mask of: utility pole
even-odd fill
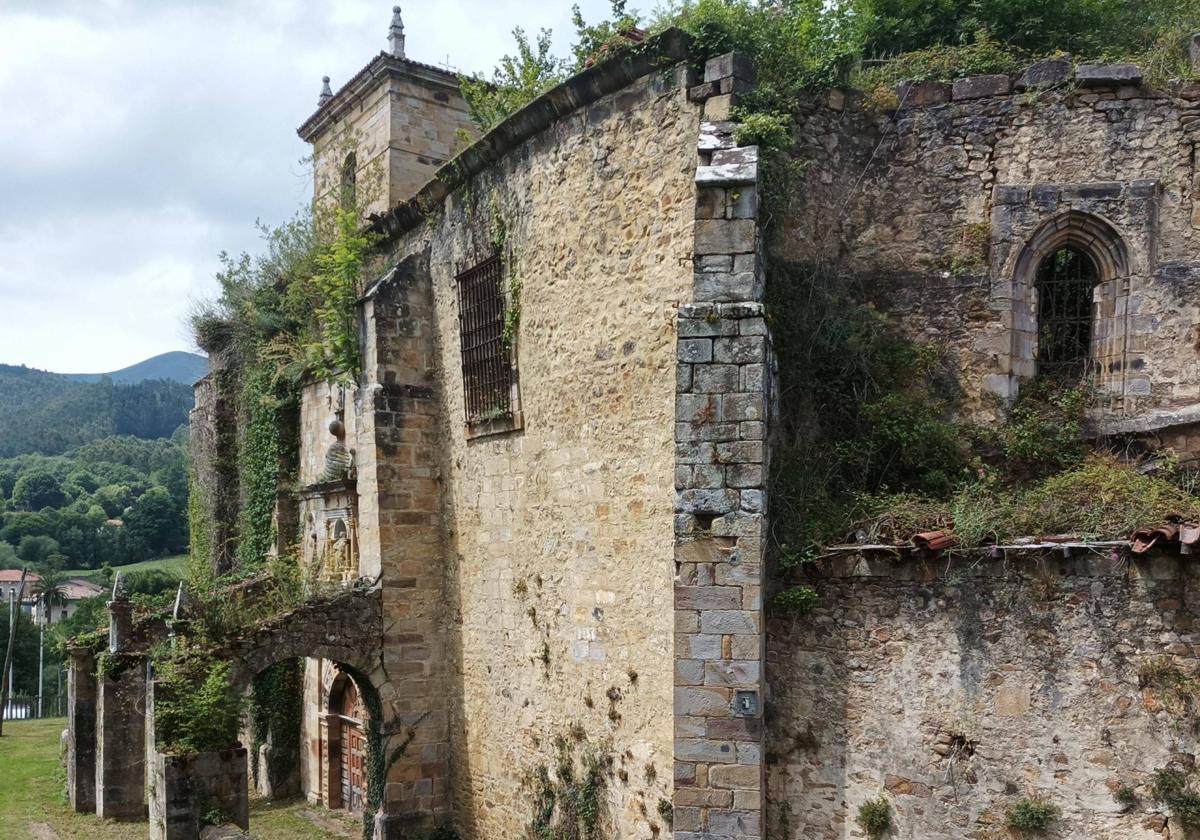
[[[37,712],[37,718],[41,720],[43,713],[43,702],[44,654],[44,638],[47,615],[39,624],[39,646],[38,669]],[[45,608],[45,601],[43,601],[43,608]]]
[[[3,733],[3,722],[8,710],[9,698],[12,686],[12,671],[15,634],[17,626],[16,615],[17,593],[24,594],[24,586],[28,568],[23,568],[18,586],[15,591],[10,589],[9,598],[9,631],[3,671],[0,674],[0,737]]]

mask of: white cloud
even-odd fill
[[[189,347],[182,321],[190,299],[212,293],[218,253],[255,247],[254,220],[284,221],[307,199],[312,184],[300,161],[307,151],[294,130],[313,110],[322,75],[330,75],[336,89],[385,46],[391,3],[361,0],[5,0],[0,5],[0,101],[6,103],[0,136],[0,361],[71,372],[116,369],[156,353]],[[466,71],[487,71],[511,46],[511,28],[554,28],[557,50],[565,55],[571,38],[569,3],[535,6],[510,0],[452,0],[404,8],[409,57]],[[583,0],[589,20],[607,13],[607,0]]]

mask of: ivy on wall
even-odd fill
[[[301,747],[301,728],[303,708],[303,688],[304,660],[293,659],[277,663],[257,675],[253,680],[250,704],[250,716],[252,741],[251,764],[256,784],[260,773],[259,751],[263,744],[269,744],[267,772],[273,782],[285,779],[296,769]]]

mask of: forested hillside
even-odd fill
[[[105,437],[58,456],[26,455],[0,460],[0,568],[14,568],[26,563],[37,570],[115,566],[182,552],[187,548],[186,510],[188,486],[184,456],[186,432],[182,429],[170,439],[142,440],[131,437]]]
[[[193,399],[191,386],[176,381],[154,380],[131,384],[118,384],[109,379],[92,382],[73,381],[63,376],[23,367],[0,365],[0,459],[33,453],[57,455],[95,440],[115,436],[131,436],[144,439],[168,437],[185,424]]]

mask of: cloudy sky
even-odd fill
[[[0,312],[0,362],[66,372],[110,371],[170,349],[193,349],[182,320],[190,301],[213,294],[217,253],[256,249],[255,219],[276,223],[294,214],[312,189],[301,159],[307,151],[294,130],[314,109],[322,75],[329,74],[335,90],[384,46],[393,2],[339,0],[0,0]],[[511,46],[511,28],[553,27],[558,52],[565,55],[571,38],[570,0],[533,3],[504,0],[430,0],[403,8],[409,57],[466,71],[487,71]],[[608,0],[578,0],[588,20],[604,16]]]

